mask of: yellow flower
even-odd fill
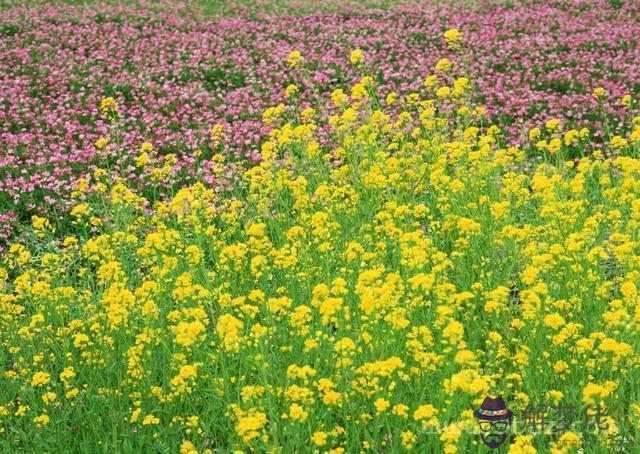
[[[186,257],[189,264],[194,266],[199,265],[202,261],[204,257],[204,253],[198,246],[194,245],[189,245],[185,250]]]
[[[439,411],[433,406],[429,404],[425,404],[420,406],[414,411],[413,416],[416,421],[422,422],[424,428],[425,427],[438,424],[437,423],[436,415]]]
[[[209,132],[211,141],[212,141],[212,145],[215,147],[219,145],[221,141],[224,137],[224,126],[220,124],[215,124],[210,130]]]
[[[105,148],[109,141],[107,138],[100,138],[96,140],[95,145],[96,149],[101,150]]]
[[[348,102],[348,98],[347,97],[342,89],[336,89],[331,93],[331,97],[332,101],[336,107],[341,107]]]
[[[50,381],[50,376],[48,373],[44,372],[36,372],[33,376],[31,382],[31,386],[36,387],[44,386],[48,384]]]
[[[402,404],[398,404],[393,407],[392,412],[396,415],[401,416],[406,418],[408,415],[409,407],[406,405]]]
[[[604,88],[600,87],[596,87],[593,92],[593,96],[598,99],[603,98],[605,95],[606,94]]]
[[[629,281],[626,281],[621,285],[620,290],[623,296],[626,300],[633,300],[637,295],[637,290],[636,286],[633,282]]]
[[[364,54],[363,53],[360,49],[356,49],[351,52],[350,57],[350,62],[355,65],[356,65],[362,62],[364,58]]]
[[[82,333],[78,333],[74,335],[73,340],[74,346],[77,348],[81,348],[89,344],[90,343],[90,339],[86,334]]]
[[[219,317],[216,327],[217,334],[222,338],[224,349],[231,351],[237,351],[239,348],[240,338],[239,334],[244,325],[241,321],[230,314],[225,314]]]
[[[583,402],[586,404],[595,404],[599,400],[606,398],[610,393],[609,389],[603,386],[596,384],[592,383],[588,383],[583,390]]]
[[[552,314],[551,314],[544,317],[544,324],[550,327],[554,330],[556,330],[560,328],[565,322],[564,318],[560,315],[556,313]]]
[[[41,232],[46,230],[53,231],[53,228],[51,224],[48,219],[34,215],[33,215],[31,219],[32,219],[32,225],[35,230]]]
[[[551,390],[546,393],[546,397],[552,401],[556,403],[561,401],[565,395],[560,391],[555,390]]]
[[[351,92],[351,98],[356,101],[368,98],[368,93],[366,87],[366,86],[361,83],[357,83],[352,87]]]
[[[560,138],[556,137],[549,141],[548,146],[547,144],[547,149],[551,154],[555,154],[561,149],[562,145],[562,141]]]
[[[292,50],[288,56],[287,61],[290,67],[297,67],[303,60],[303,58],[300,52],[296,50]]]
[[[385,399],[381,398],[378,398],[374,403],[377,413],[381,413],[388,409],[390,406],[390,402]]]
[[[60,380],[66,382],[74,378],[75,378],[76,374],[73,369],[73,367],[65,367],[63,371],[61,372],[60,373]]]
[[[628,143],[625,139],[618,135],[616,135],[611,139],[610,144],[613,149],[619,149],[627,147]]]
[[[143,167],[147,165],[150,161],[150,157],[147,153],[143,153],[137,157],[136,160],[136,167]]]
[[[144,426],[149,425],[155,425],[159,424],[160,420],[156,417],[150,414],[149,414],[143,419],[142,423]]]
[[[407,449],[411,449],[417,440],[417,439],[416,435],[409,431],[405,431],[401,433],[401,435],[402,445]]]
[[[57,397],[57,396],[55,393],[51,392],[46,392],[42,397],[42,399],[45,404],[49,404],[55,401]]]
[[[119,107],[116,101],[113,97],[106,97],[101,100],[100,105],[100,110],[105,117],[109,120],[115,120],[118,116]]]
[[[560,119],[551,119],[546,122],[545,126],[548,131],[558,131],[562,129],[562,123]]]
[[[452,64],[450,60],[446,58],[441,58],[437,63],[435,67],[436,71],[445,72],[445,73],[451,70],[452,66]]]
[[[456,353],[454,360],[455,363],[463,365],[470,365],[474,364],[476,360],[476,356],[472,351],[468,350],[461,350]]]
[[[259,433],[266,424],[267,420],[266,414],[259,412],[255,412],[255,413],[240,417],[235,426],[236,431],[246,444],[259,436]]]
[[[198,364],[195,365],[188,364],[181,366],[179,371],[177,375],[171,379],[171,385],[175,388],[181,391],[188,391],[188,386],[191,382],[197,378],[197,370],[199,366]]]
[[[79,394],[79,390],[76,388],[72,388],[72,389],[68,391],[65,395],[66,399],[70,400],[71,399],[75,397]]]
[[[531,435],[519,435],[515,437],[514,443],[511,444],[509,448],[509,454],[536,454],[537,452],[536,448],[534,447],[533,438]]]
[[[303,123],[307,123],[313,121],[313,120],[316,116],[316,111],[314,108],[308,107],[302,111],[300,116]]]
[[[565,361],[559,360],[554,364],[553,369],[556,374],[562,374],[566,371],[570,369],[568,365]]]
[[[343,113],[341,117],[341,120],[346,123],[352,123],[356,121],[358,117],[358,115],[357,111],[353,108],[347,108]]]
[[[130,423],[133,423],[137,422],[142,411],[142,409],[141,408],[137,408],[137,409],[133,411],[129,420]]]
[[[535,281],[536,280],[539,273],[539,271],[536,267],[532,266],[527,266],[521,274],[521,278],[523,283],[526,285],[532,285]]]
[[[274,126],[278,119],[284,114],[285,107],[282,103],[274,107],[270,107],[265,110],[262,115],[262,119],[263,123],[267,125]]]
[[[438,77],[435,75],[431,75],[424,79],[423,86],[428,89],[432,88],[438,85]]]
[[[287,96],[292,96],[298,93],[299,91],[298,87],[294,84],[290,84],[285,88],[285,92]]]
[[[312,440],[315,445],[319,446],[323,446],[326,444],[328,437],[328,433],[319,431],[314,433],[312,436]]]
[[[573,432],[565,432],[558,440],[560,447],[576,447],[580,446],[581,442],[581,437],[577,434]]]
[[[153,145],[149,142],[145,142],[141,145],[140,149],[140,152],[143,153],[152,153],[153,151]]]
[[[453,28],[448,30],[444,33],[444,37],[446,42],[449,47],[452,47],[459,43],[462,39],[462,35],[460,31],[456,28]]]
[[[563,138],[564,140],[564,145],[569,146],[577,144],[580,136],[580,132],[574,129],[571,129],[565,133]]]
[[[42,414],[34,418],[34,423],[35,423],[37,427],[42,427],[48,425],[48,424],[50,420],[49,416],[46,414]]]
[[[198,320],[189,323],[185,322],[181,322],[174,328],[176,345],[177,344],[184,347],[188,347],[194,344],[198,339],[202,338],[205,331],[205,326]]]
[[[191,441],[185,440],[181,445],[180,450],[180,454],[198,454],[198,452],[195,446]]]
[[[463,95],[466,91],[468,87],[469,81],[467,78],[461,77],[457,78],[454,82],[454,89],[453,91],[455,96],[459,96]]]
[[[442,86],[436,91],[436,95],[440,98],[446,98],[450,96],[451,92],[450,88],[447,86]]]

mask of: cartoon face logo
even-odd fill
[[[475,411],[474,414],[479,421],[480,433],[481,439],[485,445],[492,449],[498,448],[506,441],[511,423],[512,415],[511,410],[507,409],[504,401],[500,395],[494,399],[487,396],[481,404],[481,408]]]

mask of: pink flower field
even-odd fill
[[[117,125],[119,154],[111,155],[110,171],[126,179],[168,187],[171,181],[147,182],[132,163],[143,141],[149,141],[158,155],[176,154],[172,180],[191,181],[196,177],[215,185],[209,162],[212,152],[209,131],[214,124],[224,125],[225,142],[221,150],[229,160],[257,161],[259,144],[269,129],[260,122],[263,110],[286,99],[285,86],[296,81],[302,106],[317,98],[329,101],[329,92],[358,78],[356,69],[343,63],[353,48],[363,49],[381,91],[405,94],[419,90],[439,59],[456,52],[455,65],[473,81],[475,99],[487,107],[488,114],[516,140],[526,129],[556,116],[578,126],[587,124],[599,129],[604,121],[616,129],[628,112],[619,100],[625,95],[640,93],[639,13],[630,1],[618,9],[604,1],[573,1],[500,3],[477,10],[452,5],[409,7],[341,14],[321,13],[303,16],[231,17],[202,17],[181,6],[177,15],[166,8],[132,7],[15,7],[2,12],[0,35],[0,169],[4,176],[0,181],[0,235],[6,239],[16,220],[27,219],[33,214],[64,211],[76,181],[104,164],[104,152],[96,148],[96,140],[114,134],[97,109],[101,98],[115,97],[122,113]],[[448,28],[458,27],[466,38],[463,48],[449,51],[439,36]],[[304,69],[287,66],[287,55],[295,48],[305,57]],[[596,86],[602,86],[608,95],[603,104],[590,95]]]

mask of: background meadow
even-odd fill
[[[3,2],[0,12],[0,377],[0,446],[3,450],[119,452],[473,452],[483,450],[473,413],[486,395],[502,394],[517,418],[504,452],[635,452],[640,448],[639,343],[640,218],[639,13],[634,1],[569,1],[419,2],[240,2],[231,7],[217,2]],[[522,416],[534,407],[548,418],[547,431],[527,427]],[[558,406],[577,410],[571,423],[560,427],[554,419]],[[607,412],[593,424],[594,408]]]
[[[472,79],[474,100],[485,106],[490,117],[518,142],[531,127],[556,116],[575,126],[592,125],[596,134],[620,129],[629,118],[628,109],[619,102],[625,94],[638,94],[638,13],[631,1],[619,5],[609,2],[499,2],[481,7],[446,3],[339,14],[326,4],[324,13],[254,17],[248,14],[229,16],[206,15],[194,5],[174,5],[170,3],[51,5],[11,7],[2,12],[0,116],[3,123],[1,164],[6,176],[0,184],[1,236],[6,239],[20,222],[28,221],[32,214],[68,212],[68,198],[78,177],[86,177],[106,160],[114,162],[109,171],[139,186],[149,185],[132,164],[135,149],[148,140],[162,157],[175,155],[171,177],[153,183],[153,187],[165,192],[176,182],[192,182],[199,178],[212,183],[209,129],[220,123],[226,132],[220,151],[236,160],[257,161],[260,143],[270,129],[261,123],[262,111],[287,99],[283,88],[295,81],[301,103],[325,105],[332,90],[356,82],[358,73],[344,63],[345,55],[357,47],[366,52],[377,85],[384,91],[407,94],[418,89],[440,58],[452,56],[439,35],[453,26],[462,30],[466,39],[455,60],[456,70]],[[118,125],[107,125],[100,116],[99,101],[105,97],[116,97],[122,111]],[[295,48],[306,58],[305,74],[287,66],[286,57]],[[108,156],[95,143],[117,129],[117,143],[110,144]],[[594,87],[604,87],[606,95],[601,101],[590,96]]]

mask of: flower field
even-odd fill
[[[240,8],[228,14],[210,14],[167,2],[118,6],[10,6],[0,13],[0,448],[1,452],[375,452],[485,452],[475,413],[487,396],[502,396],[515,416],[503,453],[638,452],[640,448],[640,155],[640,14],[635,3],[573,0],[566,2],[491,2],[481,7],[451,3],[355,6],[342,12],[310,3],[302,13]],[[576,417],[560,424],[559,409],[571,409]]]
[[[332,90],[353,85],[361,74],[343,63],[350,51],[358,47],[367,53],[371,74],[382,91],[407,94],[419,89],[439,59],[454,55],[441,38],[442,31],[455,26],[464,32],[465,42],[455,52],[455,70],[472,80],[474,100],[485,106],[494,121],[518,139],[527,129],[551,118],[564,118],[575,127],[589,124],[597,135],[605,125],[617,130],[628,116],[628,109],[619,103],[623,96],[639,94],[640,51],[638,46],[639,12],[630,1],[617,8],[608,3],[578,0],[499,6],[481,11],[446,5],[368,11],[355,15],[324,13],[302,16],[278,16],[257,20],[245,16],[227,17],[213,21],[174,8],[94,7],[79,10],[67,7],[15,8],[1,12],[0,78],[0,167],[8,176],[0,184],[0,237],[7,238],[20,222],[28,221],[32,214],[67,213],[69,196],[78,177],[86,177],[110,159],[109,171],[142,188],[151,186],[161,192],[186,182],[204,181],[212,185],[211,158],[215,151],[252,161],[259,159],[259,144],[270,129],[259,121],[263,110],[287,99],[283,89],[292,82],[298,85],[302,102],[324,107]],[[135,152],[148,140],[173,171],[151,179],[135,165]],[[122,110],[118,125],[107,125],[98,110],[101,98],[116,97]],[[225,140],[212,150],[208,132],[215,123],[224,126]],[[307,59],[304,70],[287,66],[286,58],[292,50],[299,50]],[[593,89],[602,86],[607,97],[599,103],[591,95]],[[113,142],[107,147],[97,146],[95,142],[108,136]]]

